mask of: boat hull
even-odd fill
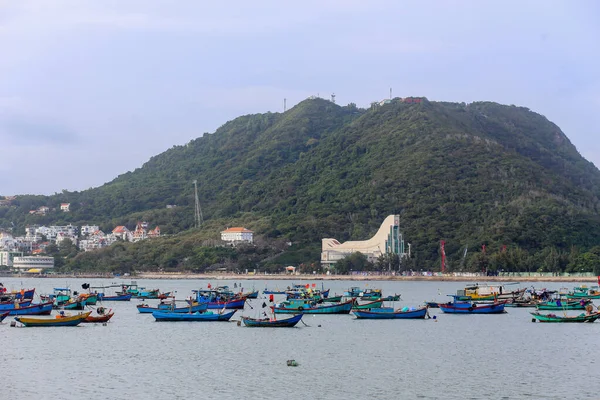
[[[294,327],[302,318],[304,314],[298,314],[289,318],[280,320],[257,319],[242,317],[243,323],[248,327],[263,327],[267,328],[286,327]]]
[[[5,318],[9,316],[10,313],[7,311],[8,312],[0,313],[0,322],[2,322]]]
[[[53,319],[49,318],[37,318],[19,317],[15,317],[15,320],[27,327],[46,327],[69,326],[77,326],[91,314],[91,310],[90,312],[83,313],[75,316],[58,318]]]
[[[357,319],[424,319],[427,314],[427,307],[423,307],[418,309],[410,311],[401,311],[399,310],[391,312],[382,312],[362,310],[353,310],[353,314],[355,315]]]
[[[229,312],[221,314],[215,313],[198,313],[188,314],[172,313],[162,312],[156,311],[152,313],[153,316],[157,322],[167,321],[170,322],[201,322],[224,321],[228,321],[235,314],[236,310],[234,310]]]
[[[273,313],[284,314],[349,314],[355,301],[352,300],[347,302],[338,304],[328,305],[324,305],[312,307],[306,307],[301,306],[297,308],[293,308],[284,306],[272,306]]]
[[[105,315],[93,316],[89,315],[86,319],[81,322],[85,323],[103,323],[107,322],[114,316],[114,312],[110,312]]]
[[[378,299],[380,300],[377,300],[362,304],[355,303],[353,307],[351,308],[354,310],[367,310],[377,308],[381,308],[383,304],[384,300],[382,299]]]
[[[107,295],[98,296],[98,299],[103,302],[106,301],[130,301],[133,295],[130,293],[128,294],[112,296],[105,296]]]
[[[29,307],[33,301],[29,300],[25,300],[27,301],[17,302],[18,303],[10,302],[0,303],[0,312],[8,310],[11,310],[16,308],[16,304],[18,304],[18,308],[22,308]]]
[[[555,302],[548,302],[546,303],[541,303],[536,306],[538,310],[584,310],[587,303],[583,304],[579,302],[566,302],[559,304]]]
[[[165,312],[183,313],[181,314],[206,311],[208,308],[208,303],[201,303],[188,307],[179,307],[172,309],[168,307],[151,307],[142,305],[138,305],[137,309],[139,313],[146,313],[150,314],[154,312]]]
[[[505,304],[503,301],[502,303],[492,304],[478,305],[474,304],[450,303],[439,303],[440,308],[444,313],[463,314],[498,314],[504,312]]]
[[[537,321],[547,323],[582,323],[593,322],[600,318],[600,313],[596,313],[589,315],[583,315],[568,317],[564,317],[558,316],[551,314],[542,314],[535,312],[530,313]]]
[[[17,316],[18,315],[50,315],[52,311],[53,307],[52,301],[47,303],[43,303],[31,305],[27,307],[16,308],[9,310],[4,310],[9,312],[9,315]]]

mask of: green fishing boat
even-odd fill
[[[537,310],[581,310],[585,309],[585,306],[591,301],[582,299],[582,301],[550,301],[541,303],[537,305]]]
[[[531,312],[533,317],[532,322],[536,322],[537,321],[541,322],[558,323],[578,323],[593,322],[600,317],[600,312],[589,314],[582,314],[575,316],[558,316],[552,313],[546,314],[541,314],[537,312]]]
[[[379,299],[371,302],[361,304],[355,303],[353,307],[352,306],[352,310],[367,310],[375,308],[381,308],[383,304],[384,300],[383,299]]]
[[[334,296],[333,297],[329,297],[325,300],[328,302],[333,303],[340,303],[342,301],[342,297],[344,296]]]

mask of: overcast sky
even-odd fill
[[[394,96],[425,96],[431,100],[467,102],[485,100],[528,107],[558,124],[585,157],[600,167],[600,1],[396,1],[245,1],[233,2],[127,0],[0,0],[0,195],[32,193],[49,194],[66,190],[80,190],[100,185],[125,172],[141,166],[151,156],[214,130],[228,120],[244,114],[281,110],[284,97],[290,106],[313,94],[327,97],[335,91],[338,104],[354,102],[361,106],[387,97],[392,86]]]

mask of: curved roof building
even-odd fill
[[[324,268],[330,268],[339,260],[355,252],[363,253],[373,263],[380,255],[388,253],[397,254],[401,256],[405,255],[403,238],[399,226],[399,215],[389,215],[383,222],[376,234],[368,240],[362,241],[349,241],[341,243],[335,239],[329,238],[322,239],[322,244],[321,263]]]

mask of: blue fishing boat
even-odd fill
[[[410,309],[406,307],[402,309],[395,310],[389,307],[367,310],[352,310],[357,319],[424,319],[428,314],[428,307],[421,307],[417,309]]]
[[[302,318],[304,314],[298,314],[286,319],[281,319],[279,320],[271,318],[256,319],[248,317],[242,317],[243,323],[248,327],[294,327]]]
[[[285,295],[286,293],[286,291],[284,289],[283,291],[277,290],[268,290],[266,287],[263,291],[263,294],[270,295]]]
[[[271,307],[274,313],[299,314],[303,313],[308,314],[349,314],[352,309],[352,307],[355,303],[355,299],[353,299],[344,303],[334,304],[317,304],[313,303],[305,304],[288,300]]]
[[[152,313],[156,311],[164,312],[183,313],[190,313],[206,311],[208,308],[208,303],[194,303],[190,306],[180,307],[174,307],[174,304],[159,304],[158,307],[151,307],[146,304],[141,304],[136,306],[139,313]]]
[[[31,300],[25,300],[27,301],[15,302],[6,302],[0,303],[0,312],[4,311],[5,310],[10,310],[16,308],[21,308],[30,306],[32,302]]]
[[[461,300],[464,296],[450,295],[453,299],[453,301],[446,303],[439,303],[440,309],[445,313],[468,314],[496,314],[504,312],[506,301],[491,303],[493,304],[478,304],[469,300]]]
[[[236,295],[231,292],[224,290],[210,290],[195,290],[191,291],[195,294],[197,303],[208,303],[208,309],[243,309],[246,301],[246,297],[236,297]]]
[[[48,303],[33,304],[29,306],[25,307],[17,307],[12,309],[4,310],[2,311],[8,311],[10,315],[50,315],[52,311],[53,307],[53,302],[46,302]]]
[[[98,293],[98,298],[101,302],[108,301],[130,301],[133,295],[130,293],[126,294],[122,293],[111,296],[108,296],[103,293]]]
[[[225,313],[214,313],[210,311],[204,312],[203,313],[197,312],[189,314],[175,313],[158,311],[154,311],[152,314],[157,322],[162,321],[178,322],[189,321],[197,322],[210,321],[228,321],[235,314],[236,310]]]

